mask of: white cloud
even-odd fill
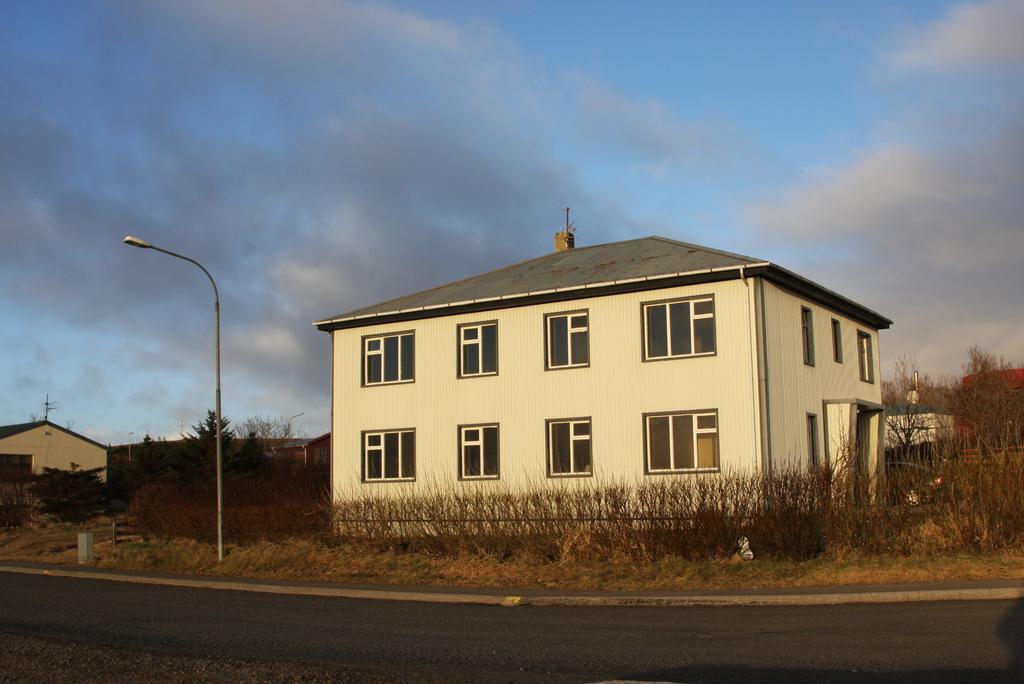
[[[430,19],[381,4],[340,0],[305,0],[300,3],[281,2],[277,0],[158,0],[158,4],[167,15],[179,17],[193,26],[213,32],[219,41],[232,42],[250,51],[297,63],[310,64],[310,60],[344,56],[363,59],[390,50],[402,51],[421,50],[433,53],[455,53],[462,49],[461,33],[449,23]]]
[[[654,99],[631,99],[601,83],[592,79],[576,76],[572,80],[577,90],[579,117],[584,132],[609,147],[635,154],[654,167],[677,169],[688,169],[722,161],[728,158],[737,145],[738,134],[722,125],[696,120],[683,119]]]
[[[1024,62],[1024,0],[993,0],[986,3],[977,4],[973,3],[956,6],[942,19],[930,25],[908,32],[897,47],[886,54],[884,59],[894,68],[907,71],[926,70],[944,71],[1019,64]]]

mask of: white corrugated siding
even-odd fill
[[[849,428],[848,408],[825,411],[823,407],[826,401],[864,401],[881,404],[878,331],[765,281],[764,287],[766,328],[767,376],[772,460],[776,469],[804,468],[808,465],[807,413],[819,415],[819,453],[824,457],[826,453],[822,432],[827,429],[833,438],[841,423]],[[857,341],[858,330],[871,334],[873,349],[874,383],[860,381]],[[815,353],[815,366],[806,366],[803,357],[801,311],[802,306],[812,309]],[[843,363],[835,363],[833,356],[831,321],[834,317],[841,322]]]
[[[378,493],[417,490],[433,485],[471,486],[458,481],[457,425],[495,421],[500,424],[501,481],[505,483],[541,485],[557,481],[546,477],[546,419],[591,416],[594,478],[566,478],[556,482],[603,481],[634,481],[644,478],[642,413],[657,411],[711,409],[718,410],[720,463],[723,470],[748,470],[760,467],[755,430],[756,421],[747,286],[739,280],[541,305],[336,331],[334,336],[334,420],[332,441],[334,483],[338,496],[366,487]],[[642,363],[641,358],[641,302],[708,294],[715,295],[717,356]],[[416,428],[417,474],[416,483],[360,483],[361,430]],[[364,335],[413,330],[416,335],[416,380],[412,384],[360,387],[361,340]],[[589,312],[591,366],[586,368],[545,371],[544,314],[588,308]],[[499,375],[458,380],[456,372],[456,329],[458,324],[498,320]]]

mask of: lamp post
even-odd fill
[[[131,462],[131,453],[132,441],[134,433],[133,431],[129,431],[128,434],[129,438],[128,449],[128,461]]]
[[[193,259],[156,246],[142,239],[130,235],[123,239],[124,243],[134,247],[145,249],[152,249],[193,264],[203,271],[213,287],[215,320],[216,386],[216,399],[215,403],[216,417],[217,522],[217,530],[218,560],[222,561],[224,556],[223,539],[223,485],[221,395],[220,350],[220,317],[219,294],[215,281],[205,267]]]

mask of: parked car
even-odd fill
[[[920,505],[934,502],[944,490],[945,481],[943,476],[932,467],[918,463],[903,461],[887,463],[887,482],[889,502],[895,505]]]

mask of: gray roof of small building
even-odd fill
[[[39,427],[47,425],[101,448],[107,449],[107,446],[73,431],[46,420],[0,426],[0,440]]]
[[[888,319],[764,260],[656,236],[577,248],[556,252],[426,290],[329,317],[314,323],[323,330],[370,325],[391,320],[405,320],[447,315],[472,304],[475,311],[528,304],[546,295],[550,301],[610,294],[615,286],[638,290],[672,286],[671,279],[725,271],[735,271],[742,267],[771,268],[848,304],[855,310],[866,312],[868,319],[887,327]]]
[[[952,415],[951,411],[938,407],[921,404],[910,404],[905,403],[889,405],[885,407],[885,412],[890,415],[896,416],[909,415],[923,415],[927,414],[946,415]]]

